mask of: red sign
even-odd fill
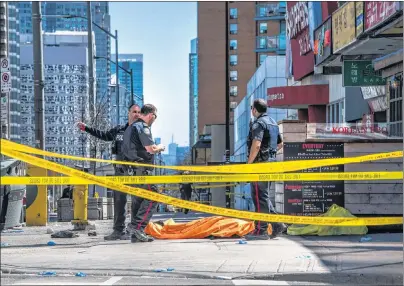
[[[287,12],[287,34],[289,38],[290,39],[294,39],[301,32],[309,26],[309,21],[308,2],[304,1],[301,1],[293,3],[287,6],[290,7]]]
[[[364,2],[365,4],[365,31],[376,26],[397,12],[397,4],[395,1],[391,2],[383,1],[372,1],[368,2]]]
[[[272,106],[289,108],[293,106],[300,107],[306,107],[309,105],[325,105],[329,103],[329,88],[328,84],[326,85],[316,85],[294,86],[288,86],[268,88],[267,91],[268,101],[268,105]]]

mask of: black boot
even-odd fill
[[[119,240],[122,238],[120,237],[124,235],[124,232],[115,230],[112,232],[113,233],[104,237],[104,240],[111,241],[115,240]]]
[[[154,238],[146,234],[144,231],[140,230],[134,230],[131,237],[131,242],[153,242],[154,240]]]
[[[270,239],[273,239],[279,236],[279,234],[283,233],[287,228],[284,223],[272,223],[272,234],[270,235]]]

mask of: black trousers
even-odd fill
[[[116,191],[114,191],[114,223],[113,228],[115,231],[122,232],[125,230],[126,211],[127,199],[127,194],[122,192]],[[115,175],[118,176],[123,176],[124,174],[125,173],[118,169],[120,168],[115,168]],[[132,204],[133,206],[133,201]]]
[[[269,198],[269,193],[271,182],[254,182],[249,185],[251,185],[251,197],[255,208],[255,212],[262,213],[269,213],[275,210]],[[268,222],[260,221],[255,221],[255,234],[266,234],[268,229]],[[278,226],[279,223],[271,223],[273,229]]]
[[[155,212],[157,211],[158,203],[153,201],[148,200],[140,197],[132,196],[132,215],[130,224],[128,226],[128,231],[131,232],[134,230],[139,230],[144,231],[144,230]],[[157,192],[157,186],[152,184],[147,184],[145,185],[137,185],[139,187],[150,191]],[[144,168],[138,168],[136,171],[136,175],[146,175]]]

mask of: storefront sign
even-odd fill
[[[307,139],[389,139],[389,129],[387,123],[374,123],[366,119],[369,119],[365,115],[365,122],[354,124],[356,123],[307,123]]]
[[[370,109],[374,112],[379,112],[387,110],[388,106],[388,103],[387,96],[381,96],[383,97],[379,97],[368,100],[368,102]]]
[[[326,212],[332,204],[336,204],[340,206],[344,206],[344,181],[310,182],[284,181],[284,214],[306,216],[318,215]],[[334,158],[344,158],[344,143],[285,143],[283,148],[284,156],[284,161],[301,160],[310,160]],[[301,172],[306,173],[331,172],[344,172],[344,165],[339,165],[335,166],[328,166],[303,170]]]
[[[349,2],[345,4],[332,14],[332,35],[333,49],[335,53],[350,44],[356,40],[355,2]]]
[[[356,37],[357,37],[363,33],[364,29],[364,10],[364,6],[363,2],[355,2],[355,6],[356,24]]]
[[[299,46],[300,56],[305,55],[311,51],[312,51],[312,48],[310,42],[309,29],[306,29],[302,34],[297,37],[297,42],[298,40]]]
[[[306,1],[300,1],[295,4],[292,8],[288,10],[286,15],[287,27],[287,35],[289,39],[293,39],[305,29],[308,28],[309,22],[308,2]]]
[[[367,100],[381,96],[385,96],[386,94],[386,90],[385,86],[367,86],[365,87],[361,87],[361,91],[364,99]]]
[[[375,27],[379,24],[386,20],[396,13],[399,9],[399,3],[395,1],[390,2],[386,1],[370,1],[365,3],[365,31]]]
[[[321,25],[314,31],[314,46],[315,64],[318,65],[325,61],[332,53],[331,40],[331,18],[329,18]]]
[[[293,86],[272,87],[267,89],[268,101],[268,106],[276,106],[280,107],[285,106],[293,106],[324,105],[329,103],[329,88],[328,84],[323,84],[321,85],[315,85]]]
[[[381,77],[381,71],[375,71],[373,67],[372,61],[345,60],[343,63],[343,86],[359,87],[362,86],[377,86],[386,84],[386,80]]]

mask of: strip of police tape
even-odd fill
[[[129,162],[79,157],[59,154],[41,150],[13,142],[1,138],[1,149],[5,148],[31,154],[64,159],[86,161],[101,162],[106,163],[126,165],[141,166],[182,171],[187,171],[214,173],[237,173],[251,174],[249,173],[262,174],[279,173],[303,170],[308,168],[357,163],[394,158],[399,158],[403,156],[403,151],[374,154],[348,158],[323,159],[317,160],[308,160],[277,162],[272,162],[253,164],[238,164],[215,166],[165,166],[145,164]]]
[[[217,183],[228,183],[233,182],[237,183],[241,182],[276,181],[339,181],[343,180],[346,181],[367,180],[371,181],[376,180],[399,180],[403,179],[403,172],[340,172],[338,173],[297,173],[275,174],[234,174],[226,175],[181,175],[159,176],[111,176],[105,177],[101,176],[97,176],[102,182],[112,181],[121,184],[162,184],[185,183],[198,183],[202,182]],[[77,177],[2,177],[2,184],[9,185],[74,185],[93,184],[88,180]],[[40,167],[52,170],[47,164]]]
[[[153,201],[174,206],[217,215],[258,221],[281,222],[291,224],[326,225],[341,226],[381,225],[403,224],[403,217],[397,217],[350,218],[344,217],[319,217],[297,216],[258,213],[235,210],[201,204],[182,200],[139,188],[132,187],[117,183],[109,179],[103,180],[99,177],[59,164],[16,151],[6,149],[2,150],[3,154],[25,162],[29,164],[48,169],[68,176],[80,178],[97,185],[147,199]]]

